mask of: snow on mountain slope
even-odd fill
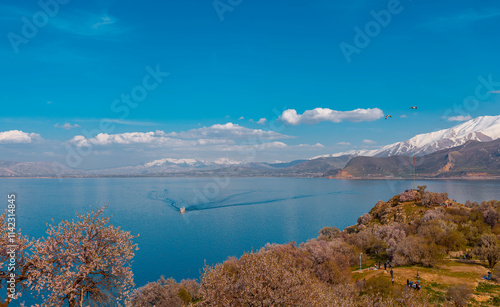
[[[423,155],[444,149],[462,145],[470,140],[474,140],[484,142],[491,141],[500,138],[500,116],[482,116],[468,121],[451,128],[423,134],[419,134],[408,140],[384,146],[381,148],[373,150],[356,150],[329,155],[328,156],[332,157],[344,155],[367,156],[385,157],[397,155]]]
[[[153,167],[163,166],[174,165],[182,167],[198,167],[217,166],[221,166],[241,164],[241,162],[235,161],[230,160],[225,158],[221,158],[215,161],[211,162],[202,160],[194,159],[179,159],[165,158],[163,159],[157,160],[144,164],[144,167],[148,168]]]

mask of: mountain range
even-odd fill
[[[177,159],[165,158],[138,165],[96,170],[77,170],[68,168],[61,164],[53,162],[24,162],[0,161],[0,177],[58,177],[121,176],[215,176],[219,175],[238,176],[288,176],[342,178],[372,178],[391,177],[404,178],[413,176],[413,162],[412,155],[416,156],[415,170],[419,177],[470,177],[472,173],[481,176],[493,176],[500,175],[500,164],[498,160],[500,142],[500,116],[483,116],[468,121],[451,128],[414,136],[410,139],[381,147],[377,149],[350,151],[315,157],[311,159],[279,163],[252,162],[248,163],[223,159],[208,161],[193,159]]]
[[[384,146],[378,149],[370,150],[366,150],[348,151],[320,157],[336,157],[344,155],[363,156],[386,157],[400,155],[415,155],[417,156],[429,154],[437,151],[462,145],[471,140],[482,142],[487,142],[500,138],[500,116],[481,116],[448,129],[441,130],[424,134],[417,135],[408,140]]]
[[[421,178],[477,178],[496,177],[500,176],[500,139],[488,142],[471,141],[459,146],[438,151],[427,155],[416,157],[414,164],[412,157],[400,155],[381,158],[379,157],[373,157],[361,156],[351,159],[343,169],[339,170],[332,169],[324,174],[324,177],[341,179],[348,178],[410,178],[414,176]]]

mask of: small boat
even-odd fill
[[[186,212],[186,211],[185,207],[181,207],[179,211],[181,214]]]

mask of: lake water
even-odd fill
[[[2,206],[7,207],[7,195],[15,192],[17,196],[17,223],[25,235],[40,237],[45,234],[46,224],[53,218],[57,224],[61,219],[74,219],[76,210],[81,213],[86,212],[92,203],[108,204],[107,214],[112,214],[111,224],[140,235],[136,240],[140,249],[135,255],[133,268],[136,284],[140,286],[157,279],[162,275],[179,280],[185,278],[198,278],[205,262],[211,265],[223,261],[229,256],[241,256],[244,251],[256,250],[268,243],[303,242],[316,236],[323,226],[336,226],[341,229],[356,223],[357,218],[371,209],[378,200],[387,200],[394,195],[413,187],[413,181],[407,180],[332,180],[316,178],[100,178],[96,179],[0,179],[0,197]],[[417,181],[417,185],[425,184],[430,191],[445,192],[458,201],[500,199],[500,181],[472,181],[433,180],[429,181]],[[185,214],[180,214],[178,209],[183,206],[188,210]]]

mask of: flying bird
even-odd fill
[[[385,119],[388,119],[389,117],[393,118],[392,117],[391,115],[387,115],[386,114]]]
[[[411,109],[417,109],[417,106],[413,106],[411,107],[409,108]]]

